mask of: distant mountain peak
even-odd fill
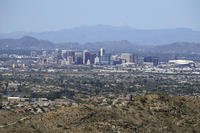
[[[48,41],[40,40],[37,39],[33,37],[29,36],[24,36],[18,39],[4,39],[0,40],[0,48],[5,49],[3,48],[10,49],[49,49],[54,48],[54,44]]]
[[[154,45],[167,44],[175,42],[200,42],[200,31],[193,31],[193,30],[189,28],[185,28],[163,29],[155,29],[157,30],[151,29],[146,30],[144,29],[135,29],[131,27],[127,26],[120,26],[100,25],[96,25],[92,26],[82,26],[74,28],[69,29],[65,29],[57,31],[52,31],[36,33],[30,32],[19,32],[4,34],[0,34],[0,39],[7,38],[19,38],[25,36],[24,38],[27,39],[34,40],[32,37],[39,39],[45,40],[49,40],[56,43],[71,42],[76,42],[81,43],[92,42],[113,41],[127,40],[133,43],[149,45]]]
[[[20,40],[24,40],[33,41],[37,41],[39,40],[31,36],[24,36],[20,38]]]

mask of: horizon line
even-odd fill
[[[39,31],[35,31],[21,30],[6,32],[0,32],[0,34],[5,34],[16,33],[20,32],[31,33],[39,33],[52,32],[56,32],[64,30],[70,30],[78,28],[89,27],[95,27],[102,26],[107,27],[105,26],[110,27],[119,28],[123,27],[128,28],[134,30],[170,30],[179,29],[183,29],[195,31],[200,31],[200,30],[195,29],[190,27],[176,27],[172,28],[174,27],[168,28],[136,28],[132,26],[128,25],[117,25],[101,24],[97,24],[95,25],[83,25],[70,27],[66,28],[56,29],[49,30]]]

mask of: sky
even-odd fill
[[[200,31],[200,0],[0,0],[0,33],[4,33],[20,31],[33,32],[51,31],[64,29],[82,26],[98,25],[99,24],[117,26],[130,26],[134,28],[141,29],[159,29],[174,28],[178,28],[182,27],[189,28]]]

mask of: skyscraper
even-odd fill
[[[101,64],[104,65],[109,65],[111,60],[111,54],[103,54],[105,55],[101,56]]]
[[[102,48],[101,47],[99,53],[99,57],[100,63],[101,63],[103,59],[102,59],[105,54],[105,50]]]
[[[83,64],[83,52],[79,51],[76,51],[75,54],[75,64]]]
[[[90,52],[88,50],[84,50],[83,53],[83,64],[86,64],[89,59],[90,61]]]
[[[105,51],[102,47],[100,50],[100,56],[103,56],[105,53]]]
[[[96,56],[94,62],[95,65],[99,65],[100,61],[99,62],[99,58],[100,57]]]

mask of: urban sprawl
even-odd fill
[[[121,99],[122,103],[136,94],[152,92],[162,92],[170,94],[187,95],[199,95],[200,91],[198,88],[200,84],[199,80],[200,76],[200,62],[186,59],[178,59],[176,58],[165,61],[160,60],[160,58],[156,56],[141,56],[131,53],[123,53],[111,54],[102,48],[94,53],[88,50],[79,51],[75,50],[61,50],[57,49],[53,50],[31,50],[28,55],[27,52],[18,54],[10,52],[1,54],[0,57],[0,93],[3,98],[1,107],[6,110],[12,110],[18,112],[36,114],[53,110],[60,106],[69,105],[76,106],[89,100],[101,99],[98,103],[102,106],[108,106],[116,103],[117,99]],[[113,97],[113,96],[117,97],[114,101],[108,102],[109,97]]]

